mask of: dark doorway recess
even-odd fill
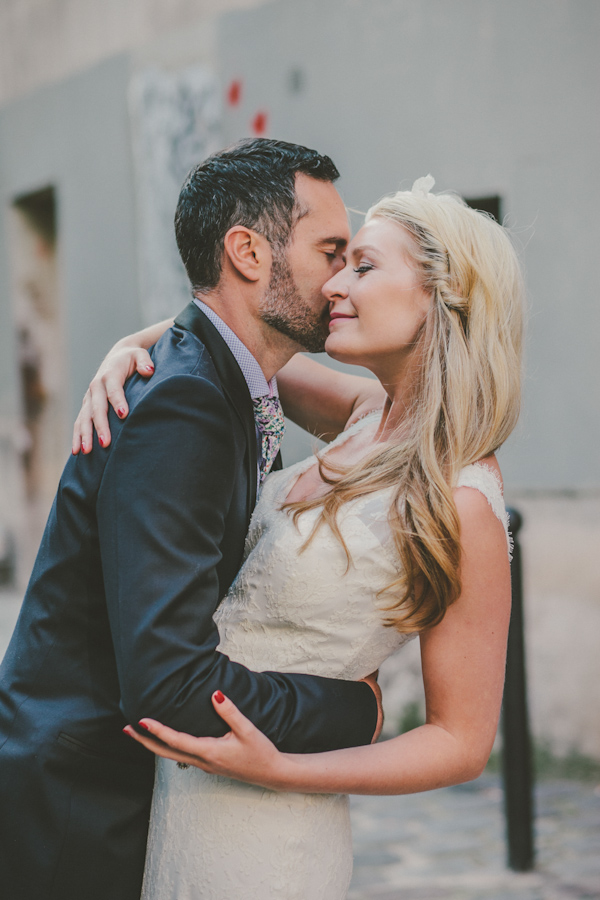
[[[501,214],[501,197],[498,195],[490,195],[476,198],[464,198],[467,205],[474,209],[490,214],[502,225]]]

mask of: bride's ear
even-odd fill
[[[270,244],[264,237],[251,229],[241,225],[233,226],[226,234],[224,241],[224,260],[236,273],[247,281],[256,282],[270,272],[272,257]]]

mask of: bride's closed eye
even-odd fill
[[[371,264],[367,263],[362,263],[352,270],[357,274],[363,274],[375,267]]]

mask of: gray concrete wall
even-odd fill
[[[134,196],[127,94],[130,73],[129,60],[122,56],[106,62],[64,82],[50,86],[0,110],[0,201],[2,205],[0,251],[3,255],[0,277],[0,307],[3,323],[10,322],[11,301],[6,233],[6,212],[15,197],[52,184],[56,189],[58,204],[58,235],[59,263],[68,352],[66,389],[70,395],[70,409],[73,417],[98,361],[98,354],[121,334],[137,327],[139,320],[134,225]],[[14,393],[5,388],[14,380],[13,336],[9,328],[1,328],[2,385],[0,400],[2,411],[14,412]]]
[[[456,189],[468,198],[500,193],[507,220],[522,251],[530,298],[524,413],[518,433],[508,444],[501,460],[510,486],[542,489],[599,487],[600,479],[596,449],[600,441],[600,355],[595,351],[600,323],[594,260],[600,240],[598,147],[600,143],[600,111],[597,100],[600,83],[600,5],[590,0],[435,0],[327,0],[277,0],[258,9],[228,14],[220,22],[218,53],[223,83],[240,78],[244,86],[242,104],[226,113],[224,128],[227,141],[246,134],[255,111],[266,111],[271,135],[308,144],[332,155],[343,173],[341,188],[348,205],[364,210],[384,193],[411,184],[414,178],[432,171],[439,189]]]
[[[17,577],[22,584],[28,577],[51,499],[42,499],[43,508],[25,502],[20,454],[27,440],[21,417],[9,245],[10,207],[16,197],[52,185],[57,197],[59,302],[64,330],[63,383],[58,387],[66,412],[61,451],[58,446],[53,470],[56,483],[70,449],[70,428],[90,379],[105,349],[119,336],[140,326],[134,227],[134,197],[127,95],[130,72],[129,61],[121,56],[72,78],[34,93],[0,110],[0,400],[0,537],[17,545]]]
[[[150,3],[132,2],[104,9],[104,28],[94,30],[94,4],[40,0],[28,9],[53,10],[72,67],[82,63],[71,46],[77,22],[84,46],[95,33],[98,46],[86,59],[114,46],[115,37],[136,48],[134,66],[158,61],[170,67],[195,59],[217,66],[224,89],[234,78],[243,81],[242,103],[225,111],[224,142],[249,134],[255,112],[266,112],[269,134],[307,143],[332,154],[343,172],[341,188],[349,206],[365,210],[378,196],[432,170],[439,188],[455,188],[468,197],[500,193],[506,217],[521,247],[531,296],[524,411],[520,427],[501,458],[507,482],[513,489],[587,489],[600,486],[594,451],[600,437],[600,358],[594,348],[600,322],[592,260],[600,238],[600,224],[594,210],[600,179],[595,159],[600,133],[596,94],[600,78],[600,59],[595,51],[600,33],[600,7],[590,0],[435,0],[316,0],[203,4],[194,12],[181,0],[166,4],[160,16]],[[105,87],[99,68],[5,108],[3,162],[11,191],[18,180],[30,183],[64,162],[71,175],[61,200],[61,217],[71,187],[74,204],[104,203],[96,235],[96,247],[109,218],[110,193],[94,191],[101,180],[98,155],[91,180],[85,177],[85,136],[103,132],[108,144],[120,128],[120,151],[109,155],[121,169],[128,162],[125,81]],[[12,64],[3,63],[13,74],[25,58],[24,15],[10,18],[10,1],[0,13],[14,43]],[[109,230],[117,247],[112,282],[118,284],[133,231],[118,212],[128,239],[122,242],[112,220]],[[38,77],[53,75],[47,57],[56,43],[46,35]],[[115,185],[113,213],[128,202],[116,178],[107,179]],[[215,20],[214,13],[234,6],[256,7],[228,13]],[[34,124],[34,138],[29,143],[20,123]],[[98,284],[99,257],[86,272]],[[306,444],[292,445],[290,459],[304,452]],[[31,31],[32,46],[43,37],[38,26]],[[87,153],[105,140],[93,137],[86,146]],[[159,24],[167,29],[162,39],[156,37]],[[65,152],[54,133],[62,130]],[[85,97],[95,100],[93,115]]]
[[[101,0],[3,0],[0,4],[0,104],[82,71],[111,56],[137,48],[143,50],[156,43],[161,46],[157,54],[169,53],[170,48],[176,44],[179,52],[188,45],[188,53],[194,56],[189,34],[200,21],[205,21],[228,10],[259,5],[263,0]],[[205,38],[194,35],[196,48],[205,44]],[[179,64],[185,62],[180,55]]]

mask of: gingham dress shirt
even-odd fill
[[[253,355],[227,324],[207,305],[203,301],[193,298],[196,305],[207,317],[215,327],[227,345],[239,365],[249,390],[251,398],[255,400],[266,395],[278,397],[277,379],[275,375],[268,383],[259,364]],[[262,439],[257,427],[257,445],[259,457],[261,453]],[[260,474],[260,464],[258,468]]]

